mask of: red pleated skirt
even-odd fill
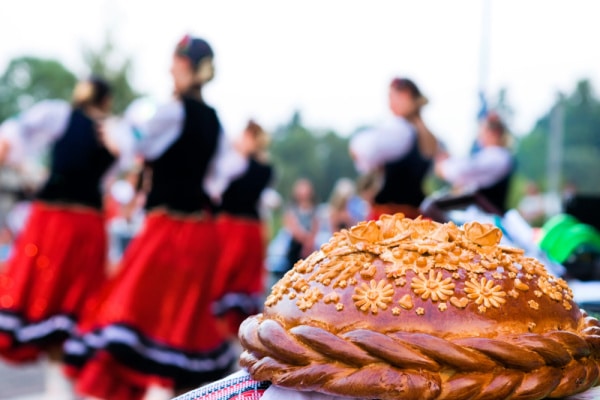
[[[60,206],[34,202],[26,226],[14,245],[11,255],[0,275],[0,355],[14,362],[32,361],[50,347],[59,346],[72,332],[78,319],[93,303],[94,297],[105,280],[107,241],[103,215],[99,211],[79,206]]]
[[[226,340],[226,333],[211,312],[211,289],[219,247],[214,221],[206,217],[176,217],[166,213],[155,212],[148,215],[143,229],[127,248],[118,271],[103,291],[97,310],[79,325],[77,334],[65,344],[67,373],[77,378],[76,389],[80,394],[114,400],[134,400],[142,396],[146,388],[153,384],[176,388],[197,386],[201,383],[218,379],[226,374],[235,359],[235,353]]]
[[[265,244],[263,227],[260,220],[223,215],[217,219],[217,230],[221,246],[221,250],[218,261],[213,286],[213,313],[226,321],[230,335],[237,336],[239,326],[246,317],[258,313],[262,308],[266,277],[265,262]]]

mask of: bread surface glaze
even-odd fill
[[[558,398],[581,392],[596,384],[599,373],[597,361],[600,343],[600,324],[579,309],[566,282],[549,274],[541,263],[524,255],[522,250],[499,245],[502,235],[496,227],[473,222],[460,227],[421,219],[412,220],[398,215],[383,215],[378,221],[368,221],[337,233],[318,251],[297,263],[273,288],[266,301],[263,313],[247,319],[240,328],[240,337],[244,350],[241,361],[255,379],[267,380],[284,387],[369,399],[527,399]]]

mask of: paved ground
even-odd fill
[[[41,400],[44,386],[44,369],[45,363],[41,362],[24,367],[17,367],[0,362],[0,400]]]
[[[10,365],[0,361],[0,400],[64,400],[61,395],[52,397],[45,395],[46,363],[44,360],[25,367]],[[233,344],[238,352],[241,353],[242,349],[237,341]],[[61,383],[61,379],[56,379],[57,382]],[[235,369],[240,368],[236,365]]]

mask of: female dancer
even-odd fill
[[[436,159],[435,172],[439,177],[452,184],[454,190],[461,191],[475,191],[489,201],[498,214],[503,214],[507,208],[506,204],[510,182],[514,168],[514,160],[507,143],[508,131],[497,113],[490,113],[481,123],[477,139],[478,149],[470,158],[452,157],[446,154],[440,154]]]
[[[426,126],[421,116],[421,109],[428,101],[413,81],[405,78],[394,78],[390,84],[389,97],[389,106],[394,118],[382,127],[360,133],[351,140],[350,151],[359,171],[363,173],[371,173],[378,170],[382,172],[382,184],[372,203],[370,219],[377,219],[380,214],[401,212],[412,218],[419,216],[419,207],[425,196],[422,187],[424,179],[431,167],[433,158],[438,149],[437,140]]]
[[[112,400],[134,400],[149,396],[155,398],[170,398],[173,393],[220,377],[227,373],[236,356],[211,311],[211,289],[219,247],[215,224],[211,215],[213,207],[203,184],[224,142],[220,122],[214,109],[207,105],[201,97],[201,88],[213,78],[212,50],[207,41],[186,35],[176,46],[171,67],[175,95],[172,100],[155,109],[148,108],[146,102],[131,105],[125,116],[136,139],[135,147],[151,169],[150,191],[147,196],[145,225],[126,249],[119,269],[106,288],[95,312],[80,327],[77,335],[66,343],[67,360],[70,365],[69,372],[77,377],[76,391],[83,395]]]
[[[26,226],[17,239],[10,258],[0,276],[0,356],[18,363],[35,360],[45,352],[52,361],[60,361],[62,344],[72,330],[98,288],[104,282],[107,244],[104,220],[102,212],[101,179],[114,160],[110,145],[97,128],[97,122],[108,116],[111,106],[111,89],[106,82],[97,77],[79,82],[74,91],[72,104],[59,100],[48,100],[40,102],[16,118],[5,122],[0,128],[0,163],[17,163],[35,147],[50,148],[49,176],[34,200]]]
[[[217,228],[222,246],[213,283],[214,302],[213,309],[217,316],[224,317],[231,335],[236,338],[239,326],[247,316],[255,314],[261,310],[263,301],[265,270],[266,227],[261,219],[259,205],[262,194],[272,179],[273,169],[267,162],[266,151],[268,140],[266,132],[255,121],[250,121],[235,146],[245,166],[243,174],[231,182],[222,196],[217,223]]]

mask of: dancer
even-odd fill
[[[504,123],[496,113],[491,113],[482,121],[477,140],[478,150],[469,158],[451,157],[446,154],[441,154],[436,158],[435,173],[441,178],[452,184],[454,189],[458,191],[475,191],[484,196],[500,214],[505,212],[510,180],[514,166],[513,156],[507,146],[507,132]]]
[[[259,209],[262,195],[272,181],[273,169],[268,163],[267,152],[268,134],[255,121],[250,121],[235,146],[241,160],[246,166],[242,175],[232,181],[222,196],[217,223],[217,227],[221,245],[220,254],[213,283],[214,298],[213,309],[216,315],[225,319],[231,336],[235,338],[240,324],[247,317],[261,311],[264,300],[266,243],[268,235],[267,228]]]
[[[55,364],[62,359],[62,343],[72,332],[76,323],[105,279],[107,241],[102,207],[101,178],[113,163],[115,148],[98,129],[97,123],[109,115],[112,97],[109,85],[101,78],[92,78],[78,83],[74,91],[72,104],[61,100],[48,100],[40,102],[14,119],[6,121],[0,128],[0,163],[16,164],[34,150],[50,148],[49,178],[37,193],[24,229],[20,234],[5,268],[0,274],[0,356],[17,363],[33,361],[45,354],[52,361],[50,371],[61,370]]]
[[[413,81],[405,78],[396,78],[391,81],[389,92],[389,107],[394,117],[383,126],[361,132],[350,140],[350,152],[360,173],[369,173],[379,170],[382,175],[382,185],[374,199],[369,219],[376,219],[383,213],[391,214],[399,212],[413,218],[419,215],[419,207],[424,198],[423,181],[432,164],[432,160],[438,149],[437,139],[428,129],[421,116],[421,108],[427,104],[427,100]]]
[[[171,73],[174,85],[174,98],[155,109],[142,102],[132,104],[124,116],[136,140],[135,147],[151,169],[151,182],[145,205],[146,215],[144,226],[125,251],[120,267],[105,290],[98,307],[78,328],[77,335],[65,344],[70,374],[77,378],[76,391],[82,395],[111,400],[133,400],[143,398],[169,398],[176,392],[219,378],[228,372],[236,357],[211,311],[211,290],[219,248],[218,238],[212,214],[213,206],[205,189],[204,181],[219,165],[217,159],[226,146],[216,111],[204,102],[201,95],[203,86],[213,78],[213,52],[209,44],[201,38],[186,36],[177,44],[172,60]]]

